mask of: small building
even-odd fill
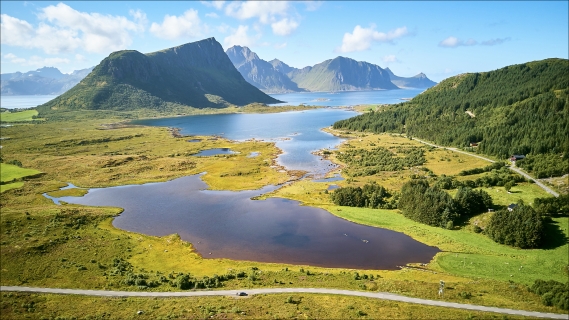
[[[468,145],[470,145],[470,147],[478,147],[478,144],[480,143],[472,142]]]
[[[507,208],[507,210],[511,212],[512,211],[517,207],[517,204],[512,204],[514,203],[510,204]]]
[[[510,159],[510,161],[514,162],[518,160],[521,160],[525,158],[525,155],[512,155]]]

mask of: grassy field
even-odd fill
[[[24,110],[26,111],[14,112],[1,112],[0,115],[0,121],[3,122],[26,122],[34,120],[43,120],[41,119],[34,119],[31,117],[39,115],[37,114],[39,113],[35,110]]]
[[[37,170],[18,167],[19,166],[4,163],[0,163],[0,181],[3,183],[9,182],[18,179],[39,174],[41,172]]]
[[[23,186],[3,192],[0,231],[0,283],[9,285],[125,290],[143,290],[124,283],[128,274],[114,274],[116,258],[129,263],[133,272],[146,275],[149,280],[159,281],[160,277],[188,273],[197,279],[245,271],[247,277],[222,282],[222,288],[282,287],[322,287],[391,292],[435,300],[439,280],[445,279],[448,289],[444,300],[538,311],[561,312],[557,308],[542,306],[539,296],[527,291],[526,285],[537,277],[563,280],[567,245],[554,236],[549,250],[519,250],[499,245],[465,227],[459,230],[448,230],[417,224],[392,211],[337,207],[333,206],[325,189],[330,185],[360,185],[373,180],[396,191],[411,175],[426,172],[417,168],[354,179],[324,183],[301,180],[280,189],[273,195],[299,200],[305,204],[319,206],[348,220],[403,232],[422,242],[436,246],[448,252],[437,255],[427,270],[404,269],[398,271],[333,269],[221,259],[205,259],[196,252],[191,244],[180,240],[179,236],[154,237],[120,230],[112,227],[112,218],[122,211],[117,208],[99,208],[68,205],[57,206],[41,194],[82,196],[84,189],[58,190],[69,183],[86,188],[164,181],[206,171],[202,178],[212,189],[225,190],[253,189],[297,179],[303,172],[283,172],[273,161],[280,151],[271,143],[254,141],[236,142],[208,137],[178,137],[170,129],[121,125],[108,127],[109,120],[95,118],[81,121],[54,121],[3,128],[3,133],[12,138],[4,142],[3,161],[18,160],[26,167],[35,168],[46,174],[27,181]],[[150,304],[154,299],[112,299],[47,295],[23,295],[6,293],[2,300],[2,315],[63,315],[70,317],[88,309],[92,315],[112,314],[119,318],[130,318],[134,309]],[[242,317],[240,313],[222,311],[235,309],[235,301],[245,301],[246,314],[255,317],[291,317],[290,304],[280,304],[288,296],[274,295],[238,300],[224,298],[182,299],[162,299],[145,314],[163,317],[183,313],[189,317]],[[297,317],[334,318],[356,317],[359,309],[371,318],[384,314],[403,317],[431,317],[436,308],[344,297],[301,295],[292,297],[304,301],[293,308],[305,307]],[[476,168],[478,163],[459,162],[460,158],[426,147],[427,166],[452,174],[459,169]],[[356,148],[371,148],[372,143],[391,148],[418,144],[400,136],[352,134],[349,144]],[[514,202],[518,196],[528,202],[542,194],[534,185],[522,184],[512,188],[512,194],[500,191],[492,194],[498,204]],[[195,157],[196,152],[211,148],[229,148],[239,153],[229,156]],[[567,219],[563,218],[550,225],[552,231],[567,235]],[[170,291],[179,289],[165,284],[144,290]],[[468,318],[469,313],[445,309],[445,314]],[[374,275],[374,280],[355,280],[354,273]],[[24,307],[27,298],[37,302],[39,307]],[[260,152],[259,157],[247,158],[249,152]],[[64,299],[76,299],[64,306],[59,302]],[[181,303],[190,306],[182,312]],[[469,299],[464,298],[464,293],[472,293]],[[87,303],[94,303],[96,307],[88,308]],[[204,306],[213,306],[204,313]],[[189,139],[201,139],[196,144]],[[479,317],[489,315],[471,313]]]
[[[0,309],[4,317],[12,319],[47,318],[56,316],[62,319],[202,319],[210,318],[219,319],[240,319],[244,318],[259,319],[283,319],[287,318],[300,319],[410,319],[431,319],[440,318],[444,313],[444,318],[463,319],[505,319],[503,315],[498,314],[410,304],[355,297],[307,294],[271,294],[240,298],[234,297],[156,298],[112,298],[14,293],[3,293]],[[521,319],[525,317],[508,316],[507,319]]]
[[[24,184],[24,182],[16,182],[12,183],[2,184],[0,186],[0,193],[13,189],[21,188]]]

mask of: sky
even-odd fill
[[[0,63],[1,73],[24,72],[47,66],[57,67],[65,73],[94,66],[114,51],[129,49],[147,53],[213,37],[226,49],[234,45],[247,46],[261,58],[268,61],[277,58],[293,67],[300,68],[313,65],[340,56],[388,67],[398,76],[413,76],[421,72],[436,82],[461,73],[490,71],[509,65],[550,58],[569,58],[568,1],[506,1],[442,2],[334,1],[271,2],[257,1],[174,1],[109,1],[101,2],[1,1]]]

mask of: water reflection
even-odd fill
[[[304,206],[295,201],[277,198],[256,201],[249,198],[277,189],[273,185],[257,190],[235,192],[204,190],[208,186],[197,176],[189,176],[167,182],[97,189],[92,189],[83,197],[63,197],[58,199],[70,203],[98,206],[113,206],[125,208],[124,212],[114,220],[113,224],[120,229],[158,236],[177,233],[185,240],[192,242],[205,257],[312,265],[318,266],[372,269],[395,269],[397,265],[415,262],[428,262],[439,250],[416,241],[403,234],[388,230],[355,224],[334,216],[322,209]]]

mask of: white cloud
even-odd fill
[[[477,41],[471,38],[465,41],[464,41],[452,36],[449,37],[441,41],[439,44],[440,47],[455,48],[461,46],[473,46],[477,44]]]
[[[248,27],[249,26],[239,25],[239,27],[230,35],[224,38],[224,42],[225,48],[228,48],[237,45],[251,47],[255,45],[257,41],[260,37],[260,35],[255,36],[251,36],[247,35]]]
[[[80,12],[62,3],[51,5],[41,9],[38,17],[40,21],[39,25],[35,27],[26,21],[5,14],[1,14],[1,43],[7,45],[28,48],[38,48],[49,54],[57,54],[63,52],[72,52],[78,49],[82,49],[88,52],[94,52],[101,53],[116,50],[124,49],[132,43],[132,33],[144,32],[145,14],[140,11],[131,11],[135,21],[122,16],[103,15],[98,13],[92,13]]]
[[[180,16],[175,16],[165,15],[162,24],[152,23],[150,28],[150,32],[159,38],[173,40],[183,38],[192,38],[201,36],[206,27],[202,24],[197,11],[193,9],[189,9]]]
[[[129,16],[130,14],[139,25],[146,26],[148,22],[148,20],[146,14],[142,11],[138,9],[139,10],[131,10],[133,9],[129,10]]]
[[[459,39],[453,36],[449,36],[449,37],[439,42],[439,47],[454,48],[461,46],[471,46],[478,45],[491,46],[498,45],[510,40],[510,37],[504,38],[500,38],[492,39],[480,42],[477,41],[471,38],[465,41]]]
[[[382,57],[382,61],[386,63],[392,63],[399,62],[399,61],[395,55],[387,55]]]
[[[299,25],[299,16],[295,12],[293,7],[289,5],[289,1],[247,1],[245,2],[238,1],[234,2],[230,2],[224,9],[226,15],[240,20],[255,19],[262,25],[266,25],[270,24],[274,34],[284,36],[291,34]],[[260,31],[260,25],[253,25],[259,33]]]
[[[84,56],[80,54],[76,54],[75,56],[75,60],[79,62],[83,62],[88,60],[84,57]]]
[[[208,7],[213,7],[218,10],[224,9],[223,8],[224,6],[226,1],[199,1],[203,4]]]
[[[215,18],[219,18],[219,15],[217,13],[213,12],[205,14],[206,17]]]
[[[242,20],[253,18],[258,18],[261,23],[266,24],[274,22],[276,20],[276,16],[286,16],[289,6],[287,1],[249,1],[245,2],[230,2],[225,8],[225,13],[229,16]]]
[[[306,10],[309,11],[315,11],[320,8],[320,6],[325,2],[323,1],[302,1],[302,3],[306,6]]]
[[[33,56],[28,59],[18,57],[11,53],[9,53],[3,56],[7,59],[12,63],[17,64],[24,66],[39,67],[50,66],[61,65],[65,65],[69,63],[69,59],[52,57],[50,58],[45,58],[37,56]]]
[[[275,44],[274,47],[276,49],[282,49],[286,47],[287,46],[287,42],[283,42],[285,43]]]
[[[274,34],[284,36],[291,34],[298,26],[300,24],[294,20],[286,18],[283,18],[283,19],[277,22],[271,24],[272,29]]]
[[[223,33],[227,33],[229,31],[230,27],[230,26],[224,23],[223,23],[217,27],[216,28],[218,32]]]
[[[406,26],[391,30],[386,33],[375,31],[376,26],[373,24],[368,28],[363,28],[359,25],[355,26],[353,33],[345,33],[343,39],[342,44],[339,48],[335,49],[340,52],[344,52],[363,51],[369,49],[371,46],[372,42],[389,43],[393,43],[395,40],[400,38],[409,34]]]
[[[499,45],[511,40],[510,36],[506,38],[499,38],[487,40],[480,43],[481,45],[490,46]]]

